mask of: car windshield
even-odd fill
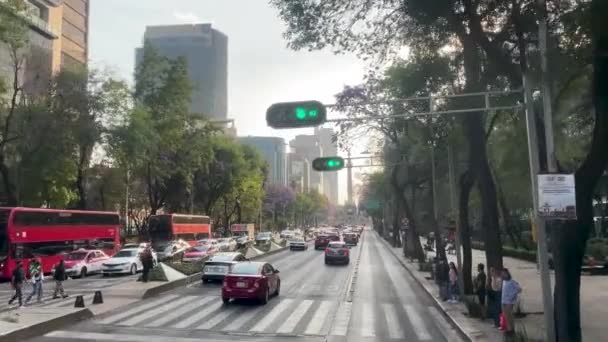
[[[204,252],[210,249],[210,246],[203,245],[205,246],[197,246],[190,248],[189,248],[187,252]]]
[[[255,263],[243,262],[244,263],[239,263],[232,267],[231,272],[233,274],[255,275],[260,273],[259,268],[260,270],[260,265]]]
[[[113,256],[117,258],[126,257],[131,257],[136,256],[138,252],[135,250],[122,250],[120,251]]]
[[[74,252],[66,255],[65,260],[69,260],[73,261],[78,260],[82,260],[87,256],[88,252]]]

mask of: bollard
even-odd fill
[[[82,295],[78,295],[76,298],[74,307],[79,308],[85,308],[84,299]]]
[[[103,303],[103,299],[101,291],[97,290],[99,291],[95,291],[95,292],[92,304],[101,304]]]

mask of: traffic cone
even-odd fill
[[[103,299],[101,291],[96,291],[94,295],[93,301],[92,304],[101,304],[103,303]]]
[[[82,295],[78,295],[76,298],[75,304],[74,307],[79,308],[85,308],[84,299]]]

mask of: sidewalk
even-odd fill
[[[545,341],[544,324],[540,277],[535,264],[530,262],[504,256],[503,261],[504,266],[509,269],[514,279],[522,285],[521,303],[523,311],[527,316],[521,319],[516,319],[517,330],[524,328],[530,341]],[[423,287],[434,297],[435,301],[450,318],[471,341],[501,341],[501,333],[492,327],[490,321],[483,321],[466,316],[467,309],[463,303],[449,304],[438,300],[438,289],[434,281],[426,278],[430,276],[429,272],[418,272],[418,263],[410,261],[403,256],[401,248],[393,248],[387,243],[386,245]],[[581,324],[584,341],[605,341],[605,319],[608,315],[608,277],[599,275],[595,276],[583,275],[581,279]],[[472,260],[473,276],[475,276],[476,265],[480,263],[486,264],[485,252],[480,250],[472,250]],[[449,261],[456,262],[456,255],[448,255]],[[427,258],[435,256],[433,252],[427,252]],[[552,273],[551,278],[553,284],[554,278]]]

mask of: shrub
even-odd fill
[[[159,264],[158,264],[150,271],[149,278],[150,281],[161,281],[165,282],[169,280],[168,279],[164,272],[163,267]]]
[[[207,259],[203,259],[203,260],[195,262],[188,263],[176,262],[167,262],[166,265],[186,275],[190,275],[195,274],[201,272],[202,268],[203,265],[206,260]]]

